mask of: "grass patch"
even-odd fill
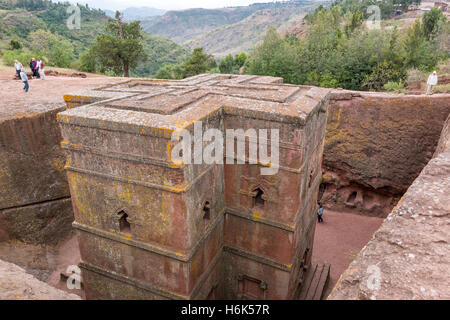
[[[390,81],[384,85],[383,88],[385,91],[389,92],[400,93],[404,93],[407,91],[403,82],[396,82]]]
[[[433,90],[433,93],[450,93],[450,84],[447,84],[443,85],[436,85]]]

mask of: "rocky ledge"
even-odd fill
[[[446,122],[435,156],[423,170],[368,244],[363,249],[341,277],[328,299],[338,300],[345,299],[450,299],[450,280],[449,276],[450,262],[450,139],[449,131],[450,122],[450,116]]]
[[[45,283],[38,280],[21,268],[16,265],[0,260],[0,300],[78,300],[82,299],[78,295],[70,294],[52,287]]]

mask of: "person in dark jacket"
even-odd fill
[[[29,64],[30,68],[32,73],[34,73],[35,64],[34,62],[34,58],[32,58]]]
[[[33,59],[30,62],[30,68],[33,74],[33,77],[39,78],[39,76],[37,68],[37,60],[36,62],[35,58],[31,58]]]
[[[318,217],[318,223],[324,222],[323,221],[323,212],[324,210],[322,205],[321,203],[317,213]]]

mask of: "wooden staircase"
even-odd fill
[[[321,300],[324,298],[323,296],[328,284],[330,276],[330,264],[318,263],[320,264],[313,264],[307,272],[304,282],[300,285],[296,297],[297,300]]]

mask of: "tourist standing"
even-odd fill
[[[37,71],[38,70],[37,66],[37,62],[34,57],[33,59],[32,57],[32,59],[30,63],[30,67],[33,74],[32,76],[38,78],[39,78],[39,75]]]
[[[29,64],[31,71],[34,77],[35,72],[36,62],[34,58],[32,58]]]
[[[45,69],[45,64],[43,60],[39,59],[40,63],[39,68],[39,74],[41,79],[44,80],[45,80],[45,72],[44,67]]]
[[[438,82],[438,78],[437,73],[435,70],[429,77],[427,83],[427,90],[426,94],[429,95],[433,94],[433,88]]]
[[[317,213],[318,217],[318,223],[324,222],[323,221],[323,212],[324,210],[322,205],[321,203]]]
[[[15,64],[14,64],[17,75],[19,77],[19,81],[21,79],[20,75],[22,68],[23,70],[23,65],[17,60],[15,60]]]
[[[40,79],[40,71],[41,61],[39,58],[36,62],[36,64],[35,75],[37,79]]]
[[[21,69],[20,78],[24,84],[24,88],[23,88],[25,92],[28,92],[29,88],[28,78],[26,73],[24,69],[23,68]]]

